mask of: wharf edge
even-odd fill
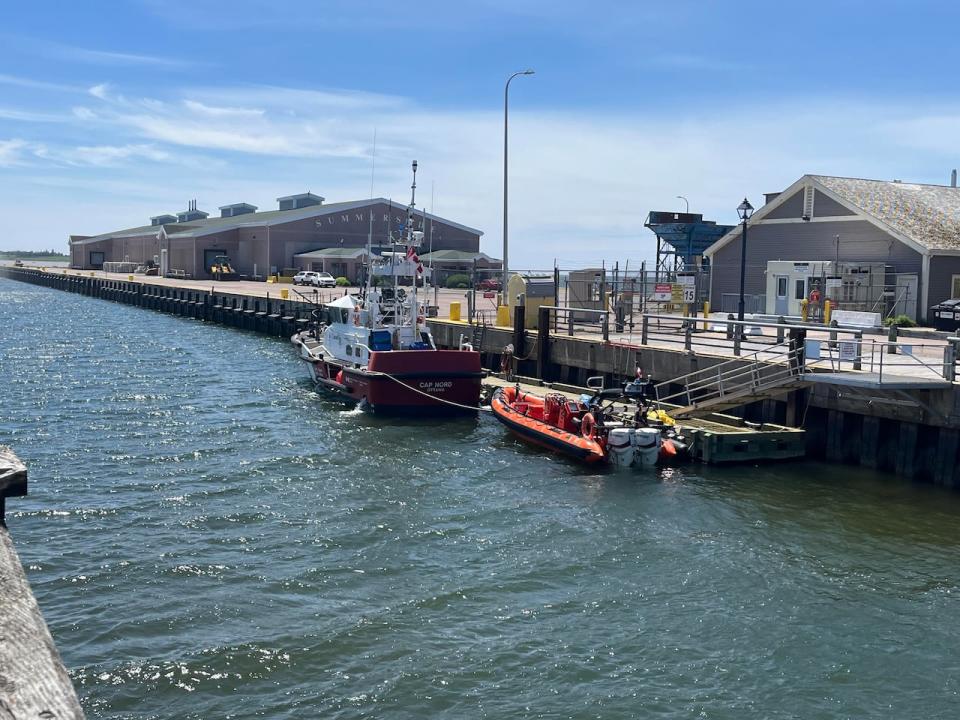
[[[61,720],[81,720],[85,717],[74,688],[31,589],[3,517],[0,511],[0,607],[4,610],[0,614],[0,718],[12,720],[23,718],[57,718]],[[9,447],[0,446],[0,509],[5,498],[25,496],[27,487],[27,468]]]
[[[805,428],[807,457],[894,473],[907,479],[950,487],[960,487],[960,386],[956,384],[944,392],[918,391],[918,402],[897,401],[820,386],[791,391],[782,399],[766,399],[743,406],[736,414],[749,421]],[[182,288],[22,268],[0,267],[2,277],[285,338],[308,325],[311,303]],[[673,378],[729,358],[673,349],[608,342],[599,339],[547,335],[545,344],[537,332],[490,326],[484,328],[479,347],[484,368],[498,368],[502,347],[513,342],[521,359],[516,372],[541,377],[547,374],[571,385],[584,385],[588,375],[605,375],[611,383],[631,377],[637,364],[659,378]],[[474,326],[462,322],[428,319],[438,346],[455,348],[463,337],[471,338]]]

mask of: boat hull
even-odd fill
[[[300,355],[308,364],[313,379],[317,386],[351,402],[355,402],[376,413],[387,414],[451,414],[477,412],[480,400],[482,375],[479,353],[471,351],[447,350],[393,350],[371,352],[368,364],[362,367],[350,366],[331,358]]]
[[[501,387],[493,396],[491,406],[494,416],[511,431],[522,439],[542,447],[556,451],[581,462],[591,464],[606,460],[604,450],[596,440],[563,430],[540,420],[526,416],[516,410],[506,396],[505,390]]]

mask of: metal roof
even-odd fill
[[[340,258],[356,259],[367,254],[365,248],[341,248],[326,248],[297,254],[293,257],[309,259]]]
[[[500,261],[481,252],[474,253],[474,252],[447,249],[445,250],[438,250],[420,255],[421,261],[446,261],[450,262],[459,261],[461,262],[466,261],[480,260],[495,263]]]
[[[239,208],[251,208],[255,211],[258,209],[257,206],[244,202],[240,202],[217,207],[220,210]]]
[[[88,244],[115,238],[148,237],[156,235],[162,226],[170,239],[192,238],[241,227],[271,226],[377,204],[387,204],[398,210],[406,208],[385,198],[374,198],[364,200],[315,205],[289,210],[276,210],[242,214],[230,217],[215,217],[178,223],[167,223],[162,225],[149,225],[113,231],[93,236],[74,244]],[[431,214],[417,211],[417,218],[425,217],[479,236],[483,235],[482,231]]]
[[[310,192],[309,192],[290,195],[276,198],[277,202],[289,200],[294,200],[308,198],[313,200],[324,201],[325,199],[324,197],[316,195]]]

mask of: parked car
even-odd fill
[[[312,281],[315,286],[323,288],[332,288],[336,287],[336,279],[328,273],[324,272],[313,273],[315,276]]]
[[[320,273],[313,271],[299,271],[293,278],[293,285],[316,285],[315,279]]]
[[[501,282],[499,278],[494,278],[486,278],[480,281],[477,285],[477,289],[487,291],[498,291],[501,287]]]

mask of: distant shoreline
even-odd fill
[[[37,253],[37,251],[0,251],[0,260],[20,260],[26,262],[70,262],[70,255],[64,254],[54,254],[50,255]]]
[[[50,256],[38,258],[22,258],[23,266],[39,267],[43,266],[58,267],[68,267],[70,263],[70,258],[65,256]],[[8,257],[0,256],[0,265],[5,266],[12,266],[17,259],[22,259],[14,256]]]

